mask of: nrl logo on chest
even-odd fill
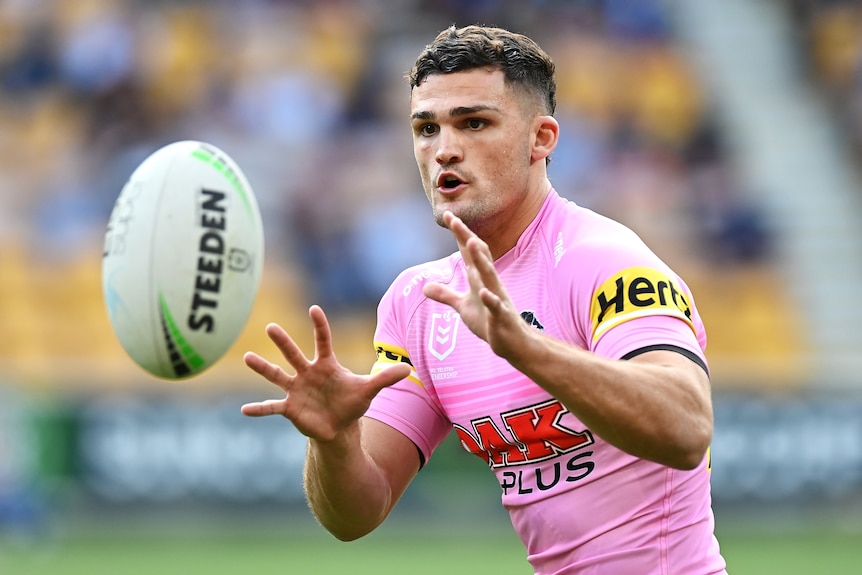
[[[441,313],[433,313],[431,317],[431,325],[430,334],[428,342],[428,350],[434,357],[441,361],[445,359],[454,351],[457,341],[458,328],[460,324],[460,315],[451,309]]]
[[[458,331],[461,321],[460,314],[452,310],[448,310],[444,312],[436,312],[431,314],[431,325],[428,343],[428,350],[434,357],[441,361],[445,360],[455,349],[457,342]],[[533,311],[525,310],[519,314],[525,322],[542,332],[544,327]]]

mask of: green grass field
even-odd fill
[[[0,572],[4,575],[195,575],[234,575],[244,573],[386,575],[531,575],[519,542],[510,531],[497,531],[458,536],[435,530],[432,535],[423,537],[421,527],[400,528],[396,526],[352,543],[339,543],[316,528],[278,533],[274,530],[217,530],[206,533],[180,529],[158,532],[110,531],[80,533],[69,527],[64,535],[53,537],[49,544],[6,537],[0,540]],[[808,575],[812,574],[847,575],[862,573],[862,534],[822,531],[812,533],[766,534],[749,531],[719,533],[731,575]]]

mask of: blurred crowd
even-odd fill
[[[299,279],[300,290],[262,285],[261,305],[296,297],[288,306],[302,322],[307,303],[320,303],[332,316],[361,309],[368,313],[400,269],[453,252],[452,238],[432,222],[413,158],[405,74],[422,48],[444,27],[477,23],[497,25],[530,35],[556,60],[561,139],[548,170],[559,194],[630,225],[692,284],[709,330],[711,368],[723,354],[739,366],[740,380],[792,382],[800,353],[799,334],[776,279],[758,274],[773,264],[769,218],[735,170],[725,134],[707,93],[677,40],[663,0],[0,0],[0,384],[57,382],[57,390],[102,377],[119,386],[132,380],[132,363],[123,355],[124,371],[112,372],[104,354],[122,355],[106,321],[99,279],[103,235],[113,203],[133,169],[158,147],[183,138],[207,141],[229,153],[245,171],[263,211],[268,259],[264,279],[279,271]],[[843,0],[788,0],[798,24],[800,60],[828,95],[862,158],[862,6]],[[367,323],[355,331],[362,363],[372,354]],[[266,308],[261,321],[291,322],[290,313]],[[20,512],[0,501],[0,515]],[[264,340],[242,349],[268,349]],[[751,460],[740,456],[740,470]]]
[[[726,158],[721,129],[711,118],[710,103],[676,43],[661,0],[522,1],[342,0],[151,1],[139,0],[0,0],[0,241],[21,244],[35,257],[68,259],[91,253],[100,240],[113,202],[134,166],[159,146],[178,139],[208,140],[231,154],[245,170],[264,210],[269,253],[276,265],[297,266],[320,304],[349,307],[375,301],[401,267],[452,251],[450,239],[430,221],[413,161],[407,118],[408,87],[403,77],[423,45],[448,24],[487,23],[533,35],[556,60],[559,76],[558,118],[562,124],[561,144],[552,161],[551,177],[559,193],[630,224],[670,258],[692,256],[721,265],[757,263],[767,255],[769,239],[765,218],[747,197]]]
[[[803,69],[827,100],[835,116],[836,123],[842,130],[857,163],[862,161],[862,4],[855,0],[791,0],[793,14],[799,40],[799,56]]]

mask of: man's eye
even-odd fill
[[[437,131],[436,125],[431,124],[424,124],[419,129],[419,133],[424,136],[429,136],[434,135]]]
[[[485,122],[484,120],[476,119],[472,119],[468,120],[467,124],[470,129],[476,130],[480,129],[485,126]]]

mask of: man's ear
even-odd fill
[[[539,116],[535,119],[534,132],[531,161],[547,160],[557,145],[559,134],[559,125],[557,121],[554,117],[545,115],[546,116]]]

